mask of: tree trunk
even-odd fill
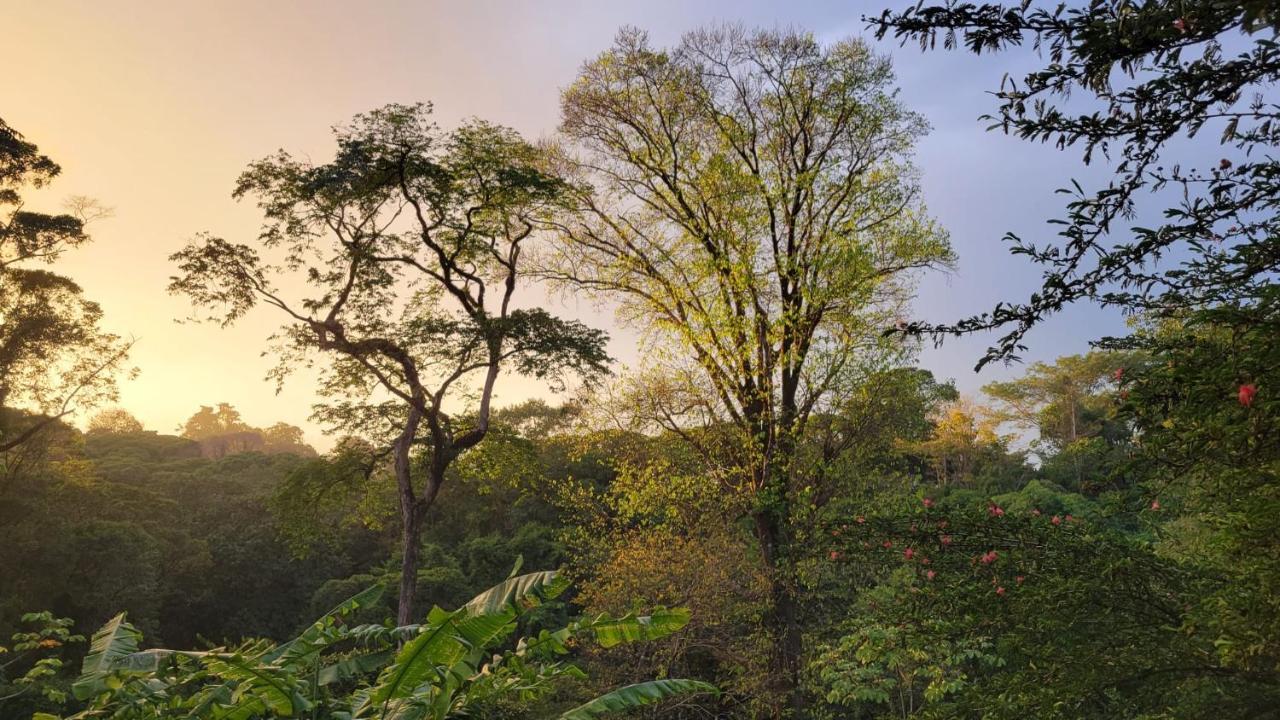
[[[401,537],[402,557],[397,612],[397,625],[407,625],[413,622],[413,613],[416,594],[417,573],[419,566],[419,541],[422,525],[423,514],[411,506],[406,513],[402,511],[402,532]]]
[[[402,434],[397,439],[394,450],[394,470],[397,484],[402,526],[401,540],[402,558],[397,610],[397,624],[404,625],[412,623],[419,561],[419,539],[426,508],[419,503],[414,492],[411,469],[411,449],[422,415],[415,409],[410,408]]]
[[[786,551],[785,525],[788,520],[784,499],[782,512],[768,508],[756,512],[755,519],[755,532],[770,573],[771,611],[770,624],[775,633],[769,671],[771,679],[768,685],[784,699],[792,717],[799,718],[803,705],[799,681],[802,640],[798,614],[798,604],[791,562]]]

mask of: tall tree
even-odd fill
[[[30,266],[36,262],[52,263],[65,251],[88,242],[84,213],[48,214],[26,210],[20,190],[43,187],[60,173],[60,167],[0,119],[0,452],[10,451],[77,410],[116,398],[116,377],[124,368],[131,343],[101,328],[102,311],[99,305],[83,297],[82,288],[68,277]],[[94,206],[86,201],[77,201],[76,208],[93,214]]]
[[[1100,433],[1115,400],[1110,391],[1118,378],[1123,376],[1125,366],[1133,363],[1135,359],[1131,354],[1094,351],[1086,354],[1059,357],[1053,364],[1038,362],[1030,366],[1022,377],[1009,381],[989,383],[982,390],[999,404],[1000,419],[1024,429],[1038,432],[1038,441],[1051,452],[1060,451],[1081,439]]]
[[[557,383],[574,374],[589,376],[605,371],[604,334],[537,309],[518,309],[514,303],[524,249],[534,240],[541,217],[561,201],[566,186],[541,168],[541,154],[511,130],[477,120],[443,133],[430,120],[430,106],[389,106],[356,117],[350,125],[336,129],[337,153],[331,161],[317,164],[282,152],[252,164],[239,180],[234,196],[256,198],[267,219],[254,247],[204,235],[173,256],[181,271],[169,285],[227,325],[261,303],[281,313],[285,322],[278,336],[279,380],[295,367],[312,365],[319,354],[326,357],[320,391],[337,401],[318,414],[336,427],[394,427],[389,446],[397,484],[402,528],[402,562],[398,614],[401,623],[412,620],[421,525],[453,462],[488,434],[494,388],[503,369]]]
[[[791,508],[798,469],[791,461],[810,415],[830,405],[862,352],[880,349],[880,330],[890,325],[909,294],[911,271],[949,262],[947,239],[924,213],[909,158],[913,143],[925,130],[925,122],[895,99],[889,62],[852,39],[824,46],[806,33],[722,27],[690,33],[671,50],[654,49],[640,30],[622,30],[613,48],[588,63],[562,97],[563,166],[578,183],[574,206],[555,223],[564,241],[552,277],[618,301],[624,318],[675,342],[687,365],[667,367],[663,380],[714,400],[689,415],[667,414],[657,419],[676,432],[691,420],[734,430],[739,451],[721,477],[726,492],[746,498],[762,555],[770,568],[777,633],[773,673],[780,691],[799,703],[798,674],[801,640],[791,548]]]

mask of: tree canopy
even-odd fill
[[[42,187],[56,178],[62,168],[0,119],[0,453],[12,450],[78,409],[116,399],[116,377],[124,371],[131,342],[102,328],[102,307],[84,297],[80,286],[68,277],[40,268],[30,267],[34,263],[54,263],[63,252],[88,242],[84,217],[68,213],[48,214],[25,209],[21,190]]]

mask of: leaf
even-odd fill
[[[462,616],[456,622],[457,630],[473,648],[483,649],[515,628],[513,623],[520,614],[558,596],[568,587],[569,581],[555,571],[544,571],[511,578],[478,595],[461,608]]]
[[[508,610],[513,610],[517,613],[548,600],[553,599],[567,588],[569,582],[560,576],[556,570],[531,573],[511,578],[478,595],[460,609],[470,616],[481,616],[498,614]],[[537,602],[521,605],[536,598]]]
[[[105,680],[121,660],[137,652],[142,633],[125,621],[126,613],[120,613],[109,621],[93,635],[89,652],[84,659],[80,678],[72,685],[72,692],[78,700],[86,700],[106,690]]]
[[[295,693],[285,676],[281,676],[280,668],[258,665],[252,661],[240,656],[211,656],[206,659],[206,666],[211,673],[226,678],[239,681],[236,691],[236,695],[246,695],[260,703],[276,715],[290,717],[307,707],[306,701]]]
[[[437,683],[444,682],[448,669],[463,659],[469,652],[481,650],[495,639],[505,634],[522,612],[560,594],[569,584],[554,571],[544,571],[511,578],[478,595],[457,611],[449,613],[435,607],[429,615],[427,625],[421,633],[403,646],[392,664],[382,672],[367,700],[368,705],[381,704],[386,714],[394,701],[400,701],[394,709],[398,713],[405,710],[405,700],[415,695],[420,686],[434,679]]]
[[[318,684],[322,686],[354,679],[371,673],[379,669],[393,657],[393,653],[389,650],[380,652],[349,657],[324,667],[318,672]]]
[[[338,620],[361,608],[366,608],[374,604],[381,598],[384,591],[384,585],[374,585],[345,600],[316,621],[295,639],[281,646],[268,657],[282,666],[293,665],[314,655],[341,638],[332,635],[331,630]]]
[[[604,648],[610,648],[620,644],[660,639],[680,630],[689,623],[691,612],[686,608],[667,609],[658,607],[648,616],[638,616],[633,613],[617,619],[602,615],[585,628],[594,633],[596,641]]]
[[[684,679],[666,679],[640,683],[624,687],[596,698],[561,715],[559,720],[587,720],[609,713],[624,711],[633,709],[679,695],[695,693],[705,693],[718,694],[719,690],[714,686],[704,682]]]
[[[418,688],[434,675],[439,676],[441,666],[450,666],[465,656],[466,648],[454,635],[454,619],[461,611],[446,614],[438,609],[432,613],[435,618],[422,633],[405,644],[397,655],[394,662],[383,671],[368,698],[369,704],[381,704],[385,710],[393,700],[402,700],[413,695]]]

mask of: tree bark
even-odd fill
[[[397,484],[402,526],[401,541],[402,553],[400,579],[397,608],[397,624],[404,625],[412,623],[419,563],[419,539],[426,508],[417,499],[413,486],[411,468],[411,450],[421,419],[421,412],[411,407],[404,428],[396,441],[394,453],[394,470]]]
[[[407,625],[413,623],[413,613],[416,596],[416,584],[419,565],[419,538],[422,526],[422,514],[412,507],[406,512],[402,511],[402,557],[397,612],[397,625]]]
[[[770,664],[770,687],[781,696],[792,717],[799,718],[803,708],[803,699],[800,689],[800,659],[802,651],[802,637],[798,614],[798,603],[792,567],[786,548],[786,525],[789,521],[785,499],[781,499],[781,508],[763,508],[755,513],[755,533],[770,573],[771,625],[775,633]]]

